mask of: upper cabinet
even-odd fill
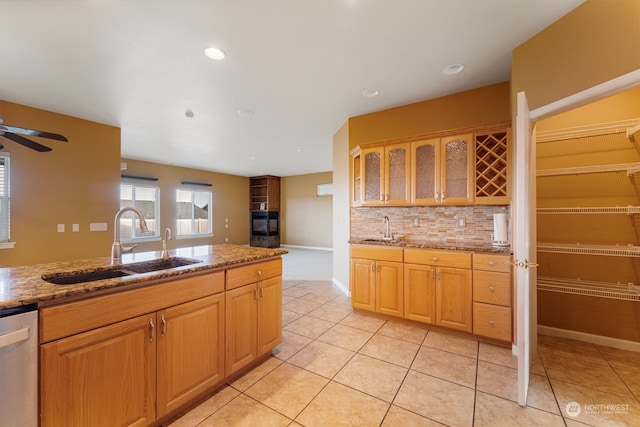
[[[391,205],[405,205],[410,203],[410,143],[403,143],[362,149],[357,149],[352,152],[353,162],[353,204],[368,206]]]
[[[508,135],[505,125],[498,130],[469,132],[433,138],[415,139],[410,142],[379,144],[357,147],[352,150],[352,206],[452,205],[487,204],[509,204],[507,165],[509,160],[507,147]]]

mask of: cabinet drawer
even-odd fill
[[[403,248],[395,247],[381,247],[362,245],[351,245],[351,257],[354,258],[370,259],[386,261],[401,262],[403,261]]]
[[[441,251],[422,249],[405,249],[404,259],[405,263],[441,266],[470,269],[472,264],[472,257],[471,253],[463,252],[445,251]]]
[[[508,255],[488,254],[473,254],[473,269],[475,270],[494,271],[498,272],[511,273],[511,265],[508,263],[512,257]]]
[[[511,291],[512,287],[510,274],[473,270],[473,300],[477,302],[481,302],[511,307],[512,303]]]
[[[278,276],[282,274],[282,261],[281,257],[276,259],[257,263],[235,268],[231,268],[226,271],[226,290],[232,289],[262,280]]]
[[[473,305],[473,333],[478,335],[503,341],[511,341],[512,335],[512,322],[511,309],[507,307],[498,306],[474,302]]]

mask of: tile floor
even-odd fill
[[[220,390],[206,401],[173,423],[171,427],[194,426],[443,426],[564,426],[568,427],[599,426],[640,426],[640,353],[615,349],[577,341],[545,336],[539,336],[539,357],[533,362],[528,405],[521,408],[517,403],[517,362],[510,349],[487,344],[453,334],[401,322],[385,320],[353,311],[348,298],[329,280],[292,279],[287,274],[297,249],[285,256],[283,290],[283,342],[265,362]],[[304,257],[314,256],[305,252]]]

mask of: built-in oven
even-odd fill
[[[38,313],[36,304],[18,307],[0,309],[0,427],[33,426],[38,426]]]

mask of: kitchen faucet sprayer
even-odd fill
[[[112,264],[116,264],[121,262],[122,253],[132,252],[137,245],[126,247],[122,246],[120,242],[120,221],[121,217],[125,212],[130,211],[134,212],[140,218],[140,230],[143,234],[149,232],[143,213],[137,208],[129,206],[121,208],[116,214],[114,221],[114,241],[112,245],[112,252],[111,254]]]

